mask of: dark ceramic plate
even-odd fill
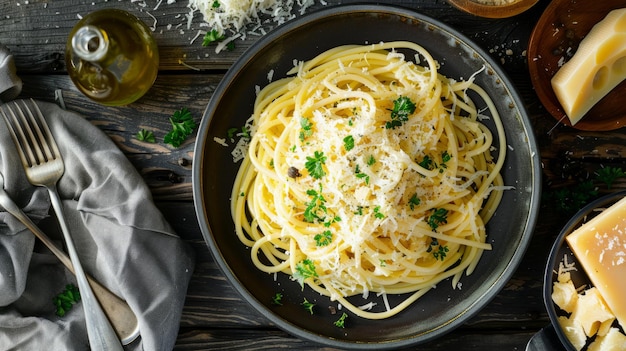
[[[612,205],[626,196],[626,191],[621,191],[616,193],[610,194],[596,200],[587,205],[571,218],[561,231],[554,244],[551,250],[544,275],[544,300],[552,325],[560,342],[568,351],[576,351],[575,347],[571,344],[562,330],[558,322],[558,316],[565,315],[554,303],[551,297],[553,289],[553,283],[558,280],[557,274],[560,263],[567,259],[567,263],[574,264],[577,270],[569,272],[575,287],[587,286],[588,287],[592,286],[591,281],[567,244],[565,240],[566,236],[598,214],[604,209]],[[542,346],[541,350],[551,351],[556,349]]]
[[[535,27],[529,41],[528,54],[529,71],[534,88],[543,105],[558,122],[572,126],[563,110],[551,86],[551,79],[562,64],[568,60],[574,53],[580,42],[597,22],[601,21],[611,10],[626,7],[626,1],[620,0],[582,1],[578,0],[554,0],[546,8]],[[604,131],[617,129],[626,126],[626,106],[623,102],[623,97],[626,92],[626,81],[620,84],[594,106],[574,127],[579,130],[596,131]]]
[[[277,326],[297,336],[317,342],[343,348],[381,349],[404,346],[433,339],[453,330],[478,312],[497,294],[513,274],[525,251],[534,227],[539,206],[540,182],[539,156],[529,120],[519,96],[498,65],[490,59],[489,55],[456,31],[435,20],[409,10],[377,5],[353,5],[326,9],[290,22],[263,37],[242,55],[226,75],[209,102],[198,132],[193,167],[193,189],[198,220],[209,248],[224,273],[244,299]],[[333,326],[342,311],[334,315],[329,307],[338,307],[336,302],[332,302],[307,288],[303,289],[285,275],[274,276],[259,272],[249,258],[250,251],[235,236],[229,208],[231,189],[239,164],[233,164],[231,150],[215,142],[214,138],[226,138],[229,128],[242,127],[252,112],[256,86],[263,87],[268,83],[268,72],[273,70],[274,80],[284,76],[293,66],[294,59],[307,60],[328,49],[345,44],[365,44],[394,40],[411,40],[423,45],[441,64],[441,72],[452,78],[468,78],[485,65],[486,71],[477,75],[477,83],[485,89],[495,102],[506,129],[507,144],[497,146],[510,148],[503,170],[505,183],[516,188],[506,192],[495,216],[488,224],[488,241],[493,244],[493,250],[485,253],[473,275],[461,278],[462,288],[452,289],[450,281],[445,281],[397,316],[384,320],[367,320],[350,315],[344,329]],[[300,305],[305,298],[317,305],[312,316]],[[282,306],[272,305],[272,298],[278,291],[284,295]],[[393,306],[402,297],[390,296],[390,302]],[[363,303],[361,297],[356,297],[355,304]]]

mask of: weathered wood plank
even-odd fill
[[[144,177],[151,188],[156,199],[192,201],[191,183],[191,174],[195,134],[191,136],[177,149],[163,143],[163,137],[171,128],[169,117],[177,110],[187,107],[198,124],[202,118],[203,113],[212,93],[219,82],[221,75],[217,74],[195,75],[173,75],[163,74],[158,77],[152,89],[138,101],[128,106],[104,108],[83,96],[73,85],[70,79],[65,75],[22,75],[24,86],[22,96],[54,102],[56,89],[61,90],[66,108],[81,115],[107,133],[116,144],[126,155]],[[152,131],[157,139],[156,143],[140,142],[136,137],[136,133],[142,129]]]
[[[275,330],[251,330],[229,329],[210,330],[194,329],[181,329],[174,351],[197,350],[277,350],[282,349],[304,351],[314,350],[331,351],[338,349],[316,344],[295,338],[281,331]],[[535,330],[517,331],[503,331],[484,334],[469,332],[461,329],[443,338],[403,350],[423,350],[438,351],[461,350],[465,351],[506,350],[524,350],[527,342],[534,335]]]
[[[54,1],[40,0],[17,0],[0,2],[0,12],[3,17],[0,23],[0,42],[11,49],[16,58],[16,62],[19,72],[43,73],[65,72],[65,44],[70,31],[80,17],[97,9],[114,7],[124,9],[135,15],[151,27],[158,45],[161,59],[160,70],[191,70],[180,62],[204,70],[228,68],[243,52],[259,39],[259,35],[248,34],[245,40],[237,40],[235,49],[216,54],[213,47],[202,47],[198,32],[207,30],[201,15],[197,12],[192,16],[191,27],[187,27],[188,1],[180,0],[169,4],[165,1],[153,0],[134,1],[128,0],[111,1],[101,0]],[[525,50],[529,34],[544,5],[550,1],[544,0],[529,11],[519,16],[517,21],[485,19],[463,13],[442,0],[394,1],[395,5],[413,9],[437,19],[463,32],[512,72],[525,68]],[[358,0],[330,1],[318,1],[308,12],[330,5],[356,3],[364,3]],[[266,29],[275,28],[273,24]]]

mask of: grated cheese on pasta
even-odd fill
[[[231,41],[238,37],[245,39],[246,33],[245,29],[247,28],[254,34],[262,35],[268,31],[263,26],[269,24],[279,25],[296,17],[295,11],[299,8],[299,14],[303,14],[310,6],[314,4],[314,0],[189,0],[189,6],[191,13],[198,11],[203,15],[203,19],[211,30],[216,30],[219,34],[227,37],[226,41]]]

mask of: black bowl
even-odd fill
[[[486,305],[503,287],[516,269],[530,240],[539,208],[540,170],[537,148],[528,117],[518,94],[499,66],[486,53],[457,31],[436,20],[410,10],[380,5],[349,5],[321,10],[289,22],[261,38],[232,66],[210,100],[199,128],[193,164],[193,190],[198,219],[206,241],[214,257],[226,276],[245,300],[277,326],[299,337],[340,348],[384,349],[405,346],[434,339],[461,325]],[[298,283],[281,273],[276,277],[259,272],[250,260],[250,251],[236,238],[230,212],[231,189],[239,164],[234,163],[229,149],[215,142],[213,138],[226,138],[229,128],[242,127],[252,112],[256,88],[268,84],[268,72],[273,71],[274,80],[284,76],[293,66],[293,60],[307,60],[328,49],[345,44],[366,44],[393,40],[409,40],[424,46],[441,64],[441,72],[451,78],[466,79],[484,66],[486,71],[476,76],[476,82],[484,88],[493,99],[506,129],[507,142],[496,146],[510,148],[502,173],[506,184],[514,186],[515,190],[507,190],[496,214],[487,226],[488,239],[494,249],[485,253],[472,276],[461,278],[462,287],[453,288],[449,280],[444,281],[400,314],[386,320],[368,320],[353,316],[348,317],[345,329],[333,325],[342,311],[334,315],[328,307],[338,308],[337,304],[307,288],[302,290]],[[304,297],[317,305],[313,316],[300,305]],[[284,295],[282,307],[272,304],[272,297],[279,292]],[[390,296],[390,304],[395,304],[403,296]]]
[[[592,286],[592,283],[565,240],[565,238],[583,224],[591,219],[601,212],[601,210],[609,207],[626,196],[626,191],[621,191],[606,195],[588,204],[578,212],[568,221],[559,234],[551,250],[544,274],[544,283],[543,296],[545,305],[553,328],[561,344],[569,351],[576,351],[576,349],[567,338],[558,321],[558,317],[565,315],[552,300],[553,283],[557,280],[558,276],[557,272],[560,264],[567,256],[567,262],[575,265],[577,269],[569,272],[575,287],[588,286]],[[546,347],[541,349],[552,350]]]

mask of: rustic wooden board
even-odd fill
[[[237,43],[235,50],[216,55],[212,48],[201,47],[199,40],[191,41],[202,27],[197,13],[191,28],[186,29],[187,0],[178,0],[171,4],[154,0],[135,1],[127,0],[13,0],[0,2],[0,44],[6,45],[14,54],[19,73],[25,83],[22,96],[55,102],[55,91],[61,92],[67,109],[77,112],[106,132],[144,177],[159,207],[179,234],[196,252],[197,262],[183,312],[176,350],[228,349],[232,350],[269,349],[319,350],[320,346],[296,338],[278,329],[241,299],[221,272],[211,256],[197,222],[193,203],[191,174],[195,136],[190,137],[179,149],[164,145],[162,138],[169,128],[168,119],[175,110],[187,107],[198,123],[210,98],[228,68],[258,37],[251,36]],[[537,99],[528,74],[525,50],[532,27],[549,0],[542,0],[528,12],[511,19],[483,19],[466,14],[442,0],[403,0],[393,4],[417,10],[440,20],[466,34],[502,65],[520,93],[533,124],[543,168],[544,194],[540,216],[527,254],[511,280],[489,305],[462,327],[444,338],[420,346],[419,350],[523,350],[533,333],[549,323],[541,295],[544,265],[552,242],[569,217],[568,213],[560,212],[549,195],[575,185],[584,179],[593,179],[598,169],[608,166],[626,168],[626,133],[622,130],[610,132],[582,132],[556,124]],[[96,9],[107,7],[123,8],[137,15],[148,24],[155,26],[154,34],[159,46],[161,61],[159,75],[152,89],[142,98],[129,106],[105,108],[88,100],[78,92],[65,72],[64,49],[68,33],[80,16]],[[598,194],[626,189],[626,179],[620,178],[609,188],[594,179]],[[154,131],[158,143],[152,144],[138,141],[134,135],[141,129]],[[326,2],[332,4],[362,2],[354,0]],[[319,1],[315,8],[323,8]]]

